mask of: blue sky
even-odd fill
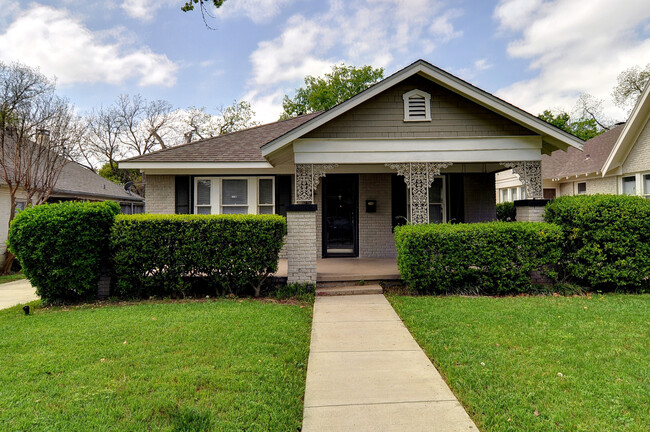
[[[181,13],[182,0],[49,1],[23,2],[0,0],[0,61],[19,61],[40,68],[45,75],[57,77],[59,91],[68,97],[81,111],[113,101],[120,93],[140,94],[151,99],[166,99],[176,107],[203,106],[213,113],[219,105],[229,105],[234,99],[251,101],[259,121],[272,121],[278,118],[282,96],[299,86],[306,74],[321,75],[334,63],[383,66],[388,74],[422,58],[535,114],[548,107],[572,110],[580,92],[589,93],[604,100],[607,114],[615,120],[624,120],[626,111],[613,107],[610,94],[618,73],[629,66],[650,64],[650,10],[643,0],[504,0],[498,1],[476,0],[443,1],[435,0],[228,0],[209,22],[216,30],[206,30],[199,12]]]

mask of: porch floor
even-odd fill
[[[317,282],[336,282],[357,281],[400,280],[401,277],[397,267],[396,258],[319,258],[317,261]],[[275,275],[277,277],[287,277],[288,267],[288,263],[286,259],[280,259],[278,270]]]

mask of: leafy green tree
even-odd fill
[[[360,67],[341,65],[332,65],[332,71],[320,77],[307,76],[304,81],[306,86],[296,89],[294,98],[285,95],[282,103],[284,111],[279,119],[286,119],[294,116],[322,110],[327,110],[361,92],[383,78],[384,74],[384,68],[374,68],[368,65]]]
[[[181,9],[184,12],[186,12],[194,10],[194,5],[198,3],[200,7],[203,11],[206,4],[212,3],[217,8],[221,7],[226,0],[191,0],[185,2]]]
[[[139,170],[135,169],[121,169],[117,168],[117,163],[113,162],[114,166],[107,162],[98,170],[98,174],[102,177],[113,182],[117,184],[124,185],[126,182],[131,181],[136,185],[142,184],[142,175]]]
[[[580,117],[580,118],[573,120],[568,112],[563,112],[554,113],[550,110],[545,110],[543,113],[538,115],[539,118],[585,141],[595,137],[606,131],[606,129],[599,127],[598,122],[593,118]]]

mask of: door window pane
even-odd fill
[[[629,177],[625,177],[622,179],[623,187],[623,194],[628,195],[636,195],[636,178],[633,176]]]
[[[247,191],[248,193],[248,182],[245,178],[241,180],[225,179],[222,182],[222,205],[247,205],[248,201]]]
[[[273,179],[259,179],[259,191],[258,204],[262,205],[267,204],[272,205],[274,201],[273,198]]]
[[[210,201],[211,181],[209,180],[199,180],[197,183],[197,205],[210,205]]]

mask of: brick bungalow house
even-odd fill
[[[121,162],[119,167],[140,169],[145,174],[147,191],[146,210],[151,213],[254,214],[275,213],[288,216],[287,258],[289,282],[315,282],[317,257],[396,257],[392,228],[408,220],[413,223],[470,222],[490,221],[495,218],[495,173],[510,168],[522,176],[530,198],[542,198],[540,159],[543,153],[582,147],[581,140],[490,94],[420,59],[328,111],[309,114],[151,153]],[[525,206],[520,217],[525,218]]]
[[[572,148],[564,152],[555,152],[550,156],[542,155],[543,194],[545,198],[553,198],[557,196],[596,193],[637,195],[650,198],[650,86],[648,86],[640,97],[627,123],[618,124],[610,130],[584,143],[583,151]],[[522,198],[523,189],[519,178],[511,171],[505,171],[497,174],[497,202],[511,201]]]

